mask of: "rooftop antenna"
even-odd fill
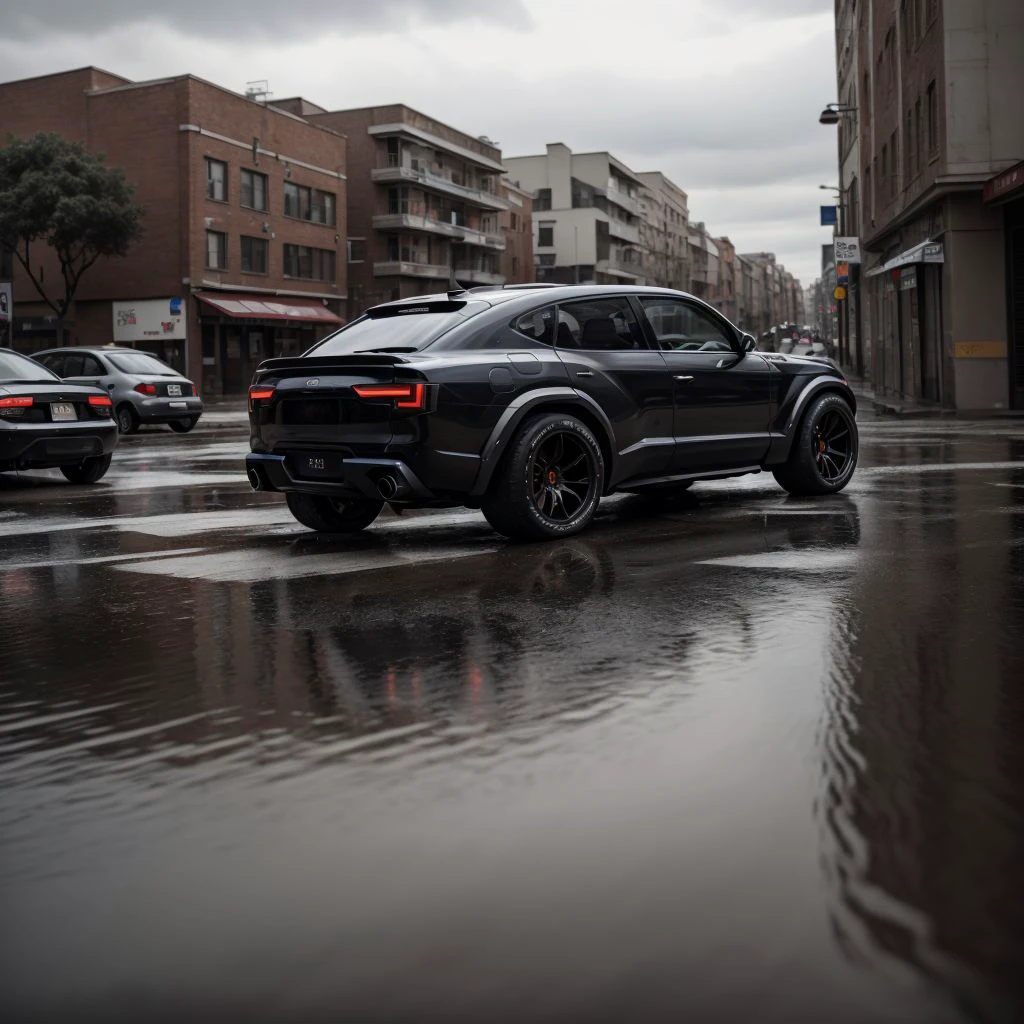
[[[272,93],[270,93],[268,80],[254,80],[246,83],[246,88],[245,95],[247,99],[266,104],[267,100],[272,97]]]

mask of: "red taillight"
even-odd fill
[[[96,407],[111,407],[113,403],[110,397],[102,395],[88,395],[88,405]]]
[[[151,397],[157,396],[157,389],[155,385],[150,383],[141,383],[135,386],[134,391],[141,394]]]
[[[395,399],[395,408],[406,409],[426,409],[426,386],[422,383],[411,383],[409,384],[388,384],[356,385],[352,388],[358,396],[365,399]]]
[[[15,397],[4,397],[0,398],[0,409],[7,408],[26,408],[32,406],[34,400],[32,396],[17,396]]]
[[[274,393],[273,389],[252,387],[249,391],[249,399],[252,401],[266,400],[271,398]]]

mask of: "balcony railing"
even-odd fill
[[[500,285],[504,283],[505,279],[503,275],[491,269],[478,266],[456,266],[454,272],[460,284],[467,282],[471,283]]]
[[[403,276],[436,279],[447,279],[450,274],[448,264],[436,264],[424,263],[406,260],[391,260],[374,263],[374,276]]]
[[[427,188],[449,195],[453,195],[489,209],[502,210],[509,208],[507,202],[497,194],[471,186],[464,185],[450,177],[438,174],[424,166],[398,162],[400,158],[389,154],[371,173],[372,180],[379,183],[415,183]]]
[[[606,196],[609,201],[614,203],[634,215],[640,216],[641,211],[641,207],[638,199],[630,196],[626,193],[614,188],[609,187],[606,191]]]

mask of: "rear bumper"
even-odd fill
[[[331,475],[329,479],[319,479],[299,476],[286,455],[251,453],[246,456],[246,470],[251,485],[261,490],[286,492],[290,491],[340,497],[382,499],[380,481],[390,477],[398,485],[394,500],[431,500],[435,496],[403,461],[391,459],[370,459],[346,457],[324,453]]]
[[[165,423],[188,418],[198,418],[203,413],[203,401],[195,396],[177,398],[161,397],[143,399],[132,403],[141,423]]]
[[[0,466],[5,464],[25,468],[47,468],[80,463],[84,458],[104,455],[114,451],[118,440],[117,422],[104,420],[72,424],[36,424],[17,426],[0,425]]]

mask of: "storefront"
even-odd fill
[[[264,359],[297,356],[344,323],[343,318],[321,300],[268,298],[232,293],[196,292],[195,296],[201,337],[202,381],[203,393],[211,396],[245,394],[256,368]],[[338,300],[327,300],[334,306]]]
[[[944,391],[942,349],[942,266],[945,257],[942,243],[923,242],[888,259],[867,271],[865,277],[870,280],[873,302],[872,334],[882,341],[875,349],[874,377],[877,389],[885,395],[927,403],[941,403]]]
[[[182,373],[186,373],[187,321],[184,309],[184,303],[181,297],[164,298],[133,301],[116,301],[112,303],[112,339],[115,344],[147,351]]]

